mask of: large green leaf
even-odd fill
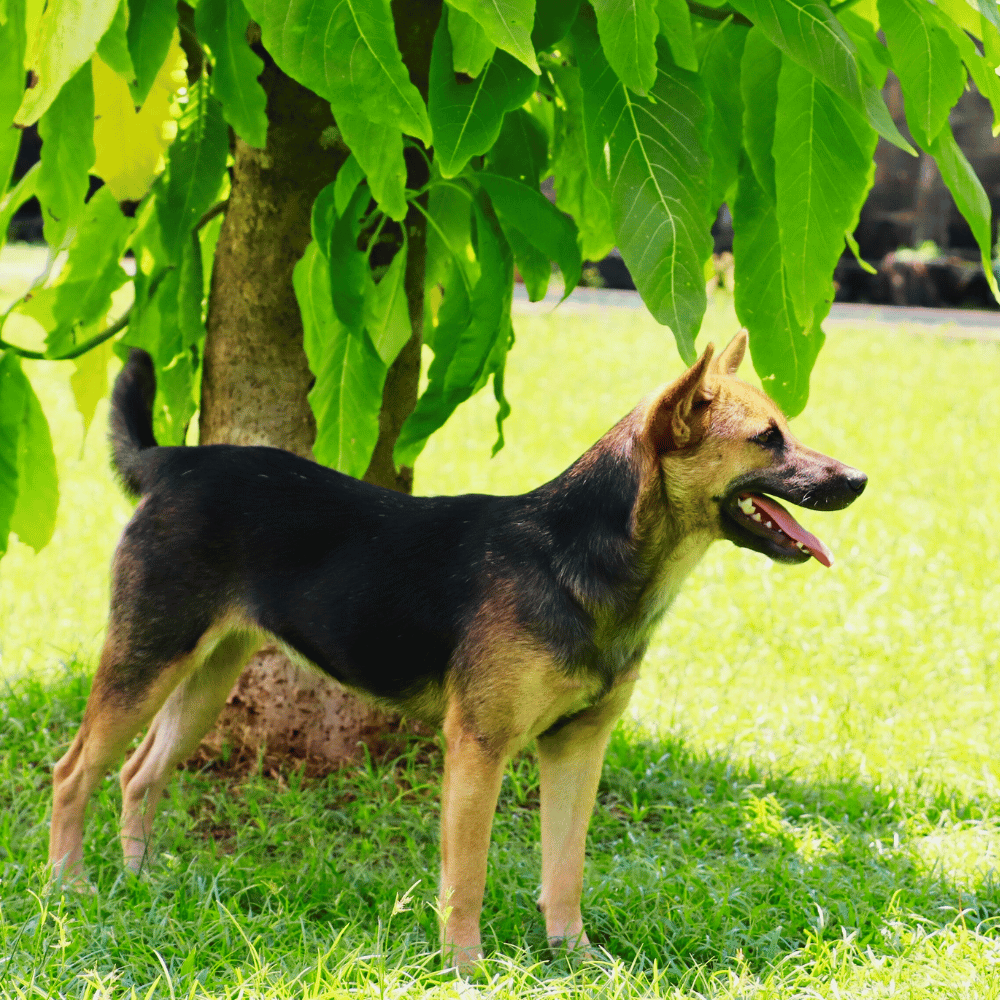
[[[376,285],[370,272],[366,273],[366,282],[364,300],[364,326],[377,352],[387,367],[391,365],[412,335],[412,329],[405,286],[408,246],[404,233],[404,243]]]
[[[581,259],[577,229],[572,220],[562,213],[535,188],[529,187],[519,181],[497,174],[478,172],[476,178],[489,195],[495,211],[504,225],[520,232],[525,239],[540,252],[557,263],[563,275],[565,283],[564,299],[579,282],[581,271]]]
[[[698,60],[694,45],[690,10],[685,0],[658,0],[656,7],[660,33],[667,39],[674,61],[681,68],[694,72],[698,72]]]
[[[576,18],[581,0],[537,0],[535,7],[534,25],[531,35],[531,40],[536,52],[544,51],[564,39]]]
[[[28,40],[30,65],[36,85],[24,91],[22,102],[15,117],[16,124],[22,126],[33,125],[50,106],[63,86],[90,57],[115,16],[120,0],[49,0],[37,24],[34,37]]]
[[[542,126],[534,116],[522,108],[518,108],[505,115],[499,136],[487,155],[488,168],[491,172],[513,178],[537,190],[541,179],[547,171],[548,161],[548,138]]]
[[[76,328],[89,326],[106,316],[111,304],[111,293],[128,281],[128,275],[120,265],[129,237],[135,226],[135,221],[123,215],[109,188],[105,186],[98,190],[82,210],[75,238],[71,244],[66,262],[54,285],[31,293],[17,310],[37,320],[47,331],[47,351],[57,357],[74,346]]]
[[[343,113],[361,115],[378,124],[392,126],[431,145],[432,133],[426,107],[416,87],[412,84],[398,48],[389,0],[290,0],[249,0],[247,6],[252,17],[261,25],[264,46],[283,71],[331,103],[336,119]]]
[[[54,249],[62,248],[68,230],[73,227],[84,206],[84,200],[89,190],[89,171],[95,162],[96,152],[93,139],[94,111],[94,92],[89,61],[68,81],[38,123],[38,133],[43,142],[41,153],[41,169],[37,184],[37,194],[42,207],[43,229],[46,242]]]
[[[580,68],[575,67],[558,67],[553,73],[565,104],[557,109],[555,121],[554,153],[552,167],[557,207],[571,215],[577,224],[582,255],[585,259],[598,260],[607,255],[615,241],[611,225],[610,206],[604,191],[592,177],[586,146],[586,134],[583,117],[584,98],[580,83]],[[608,187],[606,175],[602,178],[604,187]]]
[[[367,336],[355,336],[337,318],[332,305],[329,264],[314,240],[294,269],[293,284],[303,320],[303,344],[310,368],[316,380],[308,399],[317,423],[317,434],[313,449],[316,460],[355,477],[364,476],[379,434],[379,417],[386,367]]]
[[[267,135],[266,94],[258,81],[265,64],[248,46],[246,34],[250,18],[241,0],[200,0],[195,12],[195,22],[199,40],[210,48],[213,61],[211,81],[212,94],[221,102],[223,116],[245,142],[257,148],[265,148]]]
[[[453,67],[456,73],[463,73],[473,78],[479,75],[496,50],[496,46],[487,34],[484,28],[470,15],[458,9],[452,8],[449,12],[447,24],[452,43],[453,53]]]
[[[394,450],[395,461],[401,465],[412,465],[432,433],[444,424],[455,408],[483,386],[491,373],[495,374],[501,368],[510,338],[509,314],[512,295],[513,261],[509,247],[486,208],[477,201],[472,205],[476,221],[476,251],[481,273],[470,295],[468,276],[457,249],[445,239],[452,263],[444,283],[445,289],[433,340],[434,358],[428,370],[428,385],[401,431]]]
[[[535,0],[447,0],[448,5],[476,20],[492,43],[525,65],[536,75],[540,73],[531,37],[534,20]]]
[[[732,207],[734,226],[734,255],[736,260],[734,302],[738,319],[750,332],[750,346],[753,363],[765,389],[789,417],[801,412],[808,399],[810,374],[823,341],[823,334],[817,320],[805,327],[798,321],[786,286],[775,205],[762,188],[749,161],[744,156],[740,165],[738,193]]]
[[[844,246],[844,238],[868,189],[876,136],[859,113],[850,108],[814,76],[790,59],[784,58],[779,80],[774,145],[777,217],[789,292],[799,324],[809,326],[819,303],[832,300],[832,273]]]
[[[1000,31],[1000,10],[998,6],[997,0],[978,0],[978,7],[984,19],[988,21],[996,30]]]
[[[127,0],[120,0],[114,18],[97,45],[96,52],[104,63],[129,82],[130,86],[135,87],[135,72],[128,46],[127,32],[129,21],[129,6]]]
[[[129,87],[136,106],[142,106],[166,57],[177,22],[177,6],[173,0],[129,0],[129,18],[127,30],[128,49],[135,72],[135,83]]]
[[[39,552],[51,539],[55,525],[59,499],[57,471],[48,423],[37,397],[28,383],[17,444],[17,466],[18,492],[10,523],[11,530],[17,533],[21,542]]]
[[[733,6],[751,20],[783,53],[813,74],[851,107],[866,117],[870,124],[888,141],[910,152],[915,152],[898,131],[874,82],[863,78],[854,44],[829,7],[820,0],[734,0]]]
[[[652,89],[657,77],[657,55],[655,41],[658,29],[656,0],[593,0],[593,7],[596,13],[598,30],[605,57],[617,75],[626,86],[643,95]]]
[[[407,171],[403,153],[403,136],[398,128],[374,123],[362,116],[342,113],[337,117],[337,123],[347,145],[367,177],[371,194],[385,214],[399,223],[405,218],[407,211],[405,191]]]
[[[460,173],[472,156],[486,153],[496,141],[500,133],[505,113],[513,110],[525,102],[535,88],[537,79],[531,71],[505,52],[497,51],[476,79],[466,83],[460,83],[454,74],[451,39],[447,29],[445,12],[435,34],[431,59],[428,106],[434,133],[435,160],[444,178],[452,177]]]
[[[329,259],[333,308],[338,318],[350,331],[360,337],[363,329],[365,288],[368,275],[367,256],[356,247],[360,231],[360,219],[370,199],[368,189],[359,185],[343,215],[332,219],[327,239],[324,227],[315,227],[314,232],[320,248]]]
[[[107,365],[113,354],[113,343],[109,340],[95,347],[73,360],[74,370],[70,377],[70,382],[75,404],[83,422],[84,437],[86,437],[98,404],[108,393]]]
[[[775,198],[774,159],[773,150],[779,74],[782,62],[781,51],[771,43],[761,28],[755,27],[748,33],[741,63],[740,85],[743,101],[743,143],[758,182],[773,204]]]
[[[694,342],[707,303],[703,266],[712,249],[708,212],[711,162],[706,152],[711,121],[711,105],[701,78],[674,66],[665,40],[657,43],[660,72],[650,100],[639,101],[610,71],[600,70],[600,55],[591,48],[582,77],[584,91],[590,89],[603,111],[604,130],[609,136],[612,220],[620,252],[647,307],[659,322],[670,326],[682,357],[690,363],[695,359]]]
[[[434,185],[429,193],[426,215],[427,221],[425,280],[425,320],[423,334],[423,343],[435,350],[437,324],[441,321],[438,306],[442,289],[456,282],[461,284],[461,292],[467,307],[473,286],[479,277],[479,267],[475,259],[472,243],[470,195],[467,190],[456,185]],[[457,292],[444,294],[444,299],[450,310],[454,304],[447,302],[449,294],[453,300]]]
[[[7,0],[6,18],[0,18],[0,53],[5,54],[0,60],[0,130],[9,134],[9,126],[21,103],[25,88],[25,75],[23,67],[25,50],[25,19],[24,0]],[[5,190],[9,174],[1,178],[0,190]]]
[[[19,442],[28,392],[32,391],[27,379],[22,370],[19,356],[10,350],[0,351],[0,556],[6,552],[11,525],[18,498],[18,464]]]
[[[203,78],[191,88],[189,102],[179,124],[178,136],[169,150],[165,192],[156,201],[163,247],[170,260],[178,262],[192,229],[212,203],[219,189],[228,154],[228,133],[218,100],[209,94],[207,81]]]
[[[334,184],[334,209],[337,215],[344,214],[360,182],[365,179],[365,173],[357,158],[352,154],[338,171]]]
[[[955,200],[957,206],[969,225],[981,250],[984,273],[995,299],[1000,303],[1000,297],[991,259],[991,207],[989,198],[975,172],[955,140],[950,126],[947,121],[928,150],[935,159],[944,181]]]
[[[880,20],[904,95],[907,122],[916,141],[925,148],[933,141],[947,121],[949,112],[962,94],[965,84],[965,75],[958,49],[944,28],[937,25],[929,12],[929,5],[922,0],[918,5],[908,0],[878,0]],[[922,8],[928,8],[928,15],[922,13]]]
[[[733,125],[742,121],[744,112],[740,86],[740,70],[748,29],[744,26],[730,22],[724,23],[705,35],[699,54],[703,77],[709,89],[713,106],[712,125],[709,137],[708,151],[712,160],[709,212],[713,221],[718,208],[726,198],[727,192],[736,179],[739,157],[742,146],[742,131]]]

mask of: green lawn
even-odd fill
[[[1000,757],[995,749],[1000,705],[1000,345],[941,340],[889,328],[832,329],[819,362],[811,404],[793,427],[803,440],[867,471],[869,490],[849,511],[801,517],[836,553],[835,567],[784,567],[720,542],[696,570],[647,657],[642,682],[609,754],[589,842],[585,918],[607,961],[574,970],[551,960],[534,906],[539,865],[536,771],[530,754],[511,765],[496,820],[483,927],[490,959],[471,987],[434,972],[439,754],[418,741],[398,761],[372,762],[320,780],[184,771],[161,808],[156,862],[142,881],[122,874],[116,840],[118,786],[111,776],[93,807],[85,848],[97,896],[47,895],[43,870],[50,769],[79,722],[106,611],[109,554],[130,511],[107,470],[103,404],[84,443],[64,366],[28,365],[55,433],[62,480],[60,522],[53,544],[37,556],[15,543],[0,565],[0,674],[9,686],[0,704],[0,996],[26,997],[650,996],[777,997],[1000,997]],[[519,318],[508,383],[507,448],[491,462],[493,398],[482,393],[432,441],[416,470],[419,492],[522,491],[558,473],[654,385],[680,371],[675,350],[655,322],[631,312],[565,311]],[[727,301],[715,301],[701,339],[724,342],[736,328]]]

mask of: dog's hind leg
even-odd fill
[[[91,689],[82,723],[68,751],[56,764],[53,771],[53,805],[50,832],[49,861],[53,876],[70,883],[84,884],[82,865],[82,842],[85,811],[89,798],[104,776],[122,755],[135,735],[147,724],[177,680],[177,670],[166,666],[159,669],[143,670],[135,667],[136,656],[127,637],[112,623]],[[122,683],[123,674],[131,680],[131,687]],[[143,684],[141,677],[151,677],[153,682]],[[131,670],[122,669],[125,663],[133,665]]]
[[[143,741],[122,768],[120,778],[123,800],[120,836],[126,865],[134,872],[140,871],[145,860],[156,810],[165,787],[178,763],[192,754],[217,718],[232,687],[250,656],[260,645],[260,635],[250,631],[233,631],[223,636],[169,695],[157,712]]]
[[[634,678],[620,684],[601,702],[537,738],[541,797],[542,889],[538,904],[545,917],[548,940],[553,948],[567,947],[571,950],[585,950],[589,942],[583,927],[581,908],[586,835],[594,805],[605,753],[612,730],[628,702],[634,683]]]

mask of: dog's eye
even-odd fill
[[[771,450],[780,450],[784,445],[784,441],[783,434],[777,426],[773,424],[766,430],[748,440],[752,443]]]

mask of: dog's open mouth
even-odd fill
[[[775,559],[788,562],[804,562],[812,556],[828,568],[832,565],[833,555],[822,541],[799,525],[789,512],[772,498],[748,492],[738,492],[723,504],[723,510],[738,530],[729,536],[736,543],[762,552]]]

